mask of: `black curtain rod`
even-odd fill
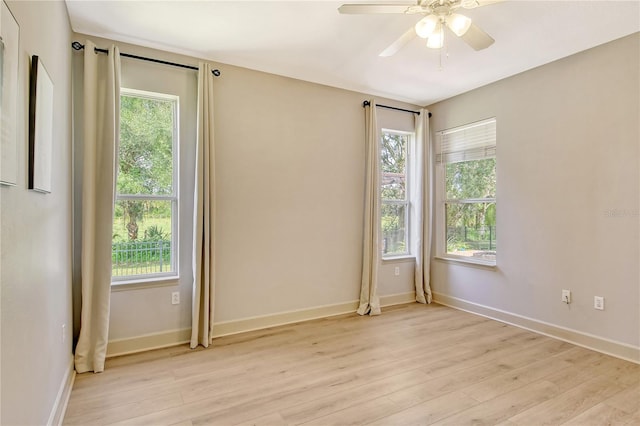
[[[421,112],[396,107],[379,104],[376,104],[377,107],[400,111],[414,114],[418,114]],[[369,104],[371,103],[367,100],[366,99],[363,103],[363,107],[371,105]],[[430,119],[431,116],[432,118],[432,114],[430,111],[428,115]]]
[[[124,53],[120,53],[120,55],[125,57],[157,63],[167,65],[194,70],[198,70],[199,68],[194,66],[181,64],[162,60],[151,58],[130,54]],[[72,48],[76,50],[82,50],[85,46],[75,40],[72,44]],[[94,50],[97,53],[108,53],[108,49],[101,49],[96,47]],[[221,72],[217,69],[213,69],[211,73],[215,76],[220,76]]]

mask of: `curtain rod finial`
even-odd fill
[[[84,47],[85,46],[76,41],[73,41],[71,45],[74,50],[82,50]]]
[[[213,71],[212,69],[212,74],[217,77],[221,75],[221,74],[220,70],[216,69],[214,69]]]
[[[366,100],[363,102],[363,107],[370,106],[370,101]]]

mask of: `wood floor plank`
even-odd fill
[[[215,339],[211,348],[191,350],[186,345],[109,359],[104,373],[78,375],[71,394],[63,425],[174,425],[178,426],[219,425],[372,424],[376,425],[447,424],[501,424],[505,426],[549,424],[639,424],[640,412],[637,401],[640,390],[640,366],[482,317],[433,304],[427,306],[413,303],[391,307],[378,317],[362,317],[350,314],[277,327]]]
[[[70,425],[104,425],[114,423],[118,421],[148,414],[171,407],[178,407],[183,405],[183,401],[180,392],[173,392],[154,398],[146,398],[141,401],[116,406],[106,407],[101,409],[83,413],[73,416],[69,416],[65,418],[65,422]]]
[[[518,414],[509,418],[510,421],[520,425],[530,425],[534,418],[537,425],[558,425],[568,421],[580,415],[603,400],[608,398],[621,390],[621,388],[606,378],[599,376],[592,379],[562,393],[557,394],[555,398],[548,400]]]
[[[242,423],[237,424],[240,426],[287,426],[288,424],[282,417],[278,412],[274,412],[256,419],[255,419]]]
[[[638,412],[640,409],[640,384],[635,384],[623,390],[604,401],[608,405],[631,414]]]
[[[400,408],[397,404],[385,397],[378,397],[380,398],[370,399],[320,418],[304,423],[304,425],[313,426],[339,425],[344,426],[350,425],[355,426],[364,424],[370,421],[378,419],[392,413],[397,412]]]
[[[462,392],[478,401],[486,401],[524,386],[537,380],[540,380],[551,374],[556,373],[569,367],[569,364],[562,360],[551,357],[540,361],[534,362],[510,371],[496,375],[486,380],[467,387]]]
[[[640,409],[633,414],[631,418],[627,419],[624,423],[625,426],[635,426],[640,425]]]
[[[414,384],[423,383],[429,379],[425,374],[415,370],[411,370],[406,372],[371,382],[361,386],[356,387],[339,392],[333,392],[322,398],[318,398],[308,402],[285,408],[280,411],[281,417],[290,424],[300,424],[320,418],[361,403],[374,399],[383,397],[398,390],[403,389]]]
[[[462,411],[452,416],[447,417],[432,424],[441,426],[448,425],[452,425],[457,426],[462,424],[487,425],[494,425],[506,420],[512,420],[514,415],[550,399],[557,395],[556,387],[552,383],[544,381],[537,381],[529,386],[521,388],[509,393],[501,395],[495,398]],[[538,424],[536,417],[529,417],[527,425]]]
[[[617,424],[621,424],[630,419],[633,415],[603,403],[599,403],[562,424],[568,426],[597,426]]]
[[[451,392],[423,402],[392,414],[385,417],[380,418],[373,422],[367,424],[373,426],[398,425],[408,426],[419,425],[428,425],[479,404],[477,401],[459,392]]]

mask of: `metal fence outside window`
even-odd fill
[[[172,252],[170,240],[158,240],[156,241],[132,241],[112,243],[112,276],[126,276],[158,273],[173,271],[171,258]]]
[[[496,250],[496,226],[481,226],[477,227],[447,227],[447,245],[454,245],[469,250],[477,250],[492,251]]]

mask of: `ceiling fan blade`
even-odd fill
[[[495,41],[494,39],[476,25],[472,23],[467,32],[459,37],[462,39],[470,46],[477,51],[484,49],[492,45]]]
[[[390,45],[379,54],[380,57],[388,57],[393,55],[399,51],[403,47],[417,35],[413,27],[408,30],[399,38]]]
[[[409,7],[414,6],[413,4],[408,5],[396,4],[344,4],[338,8],[339,13],[344,14],[402,14],[406,12]]]

